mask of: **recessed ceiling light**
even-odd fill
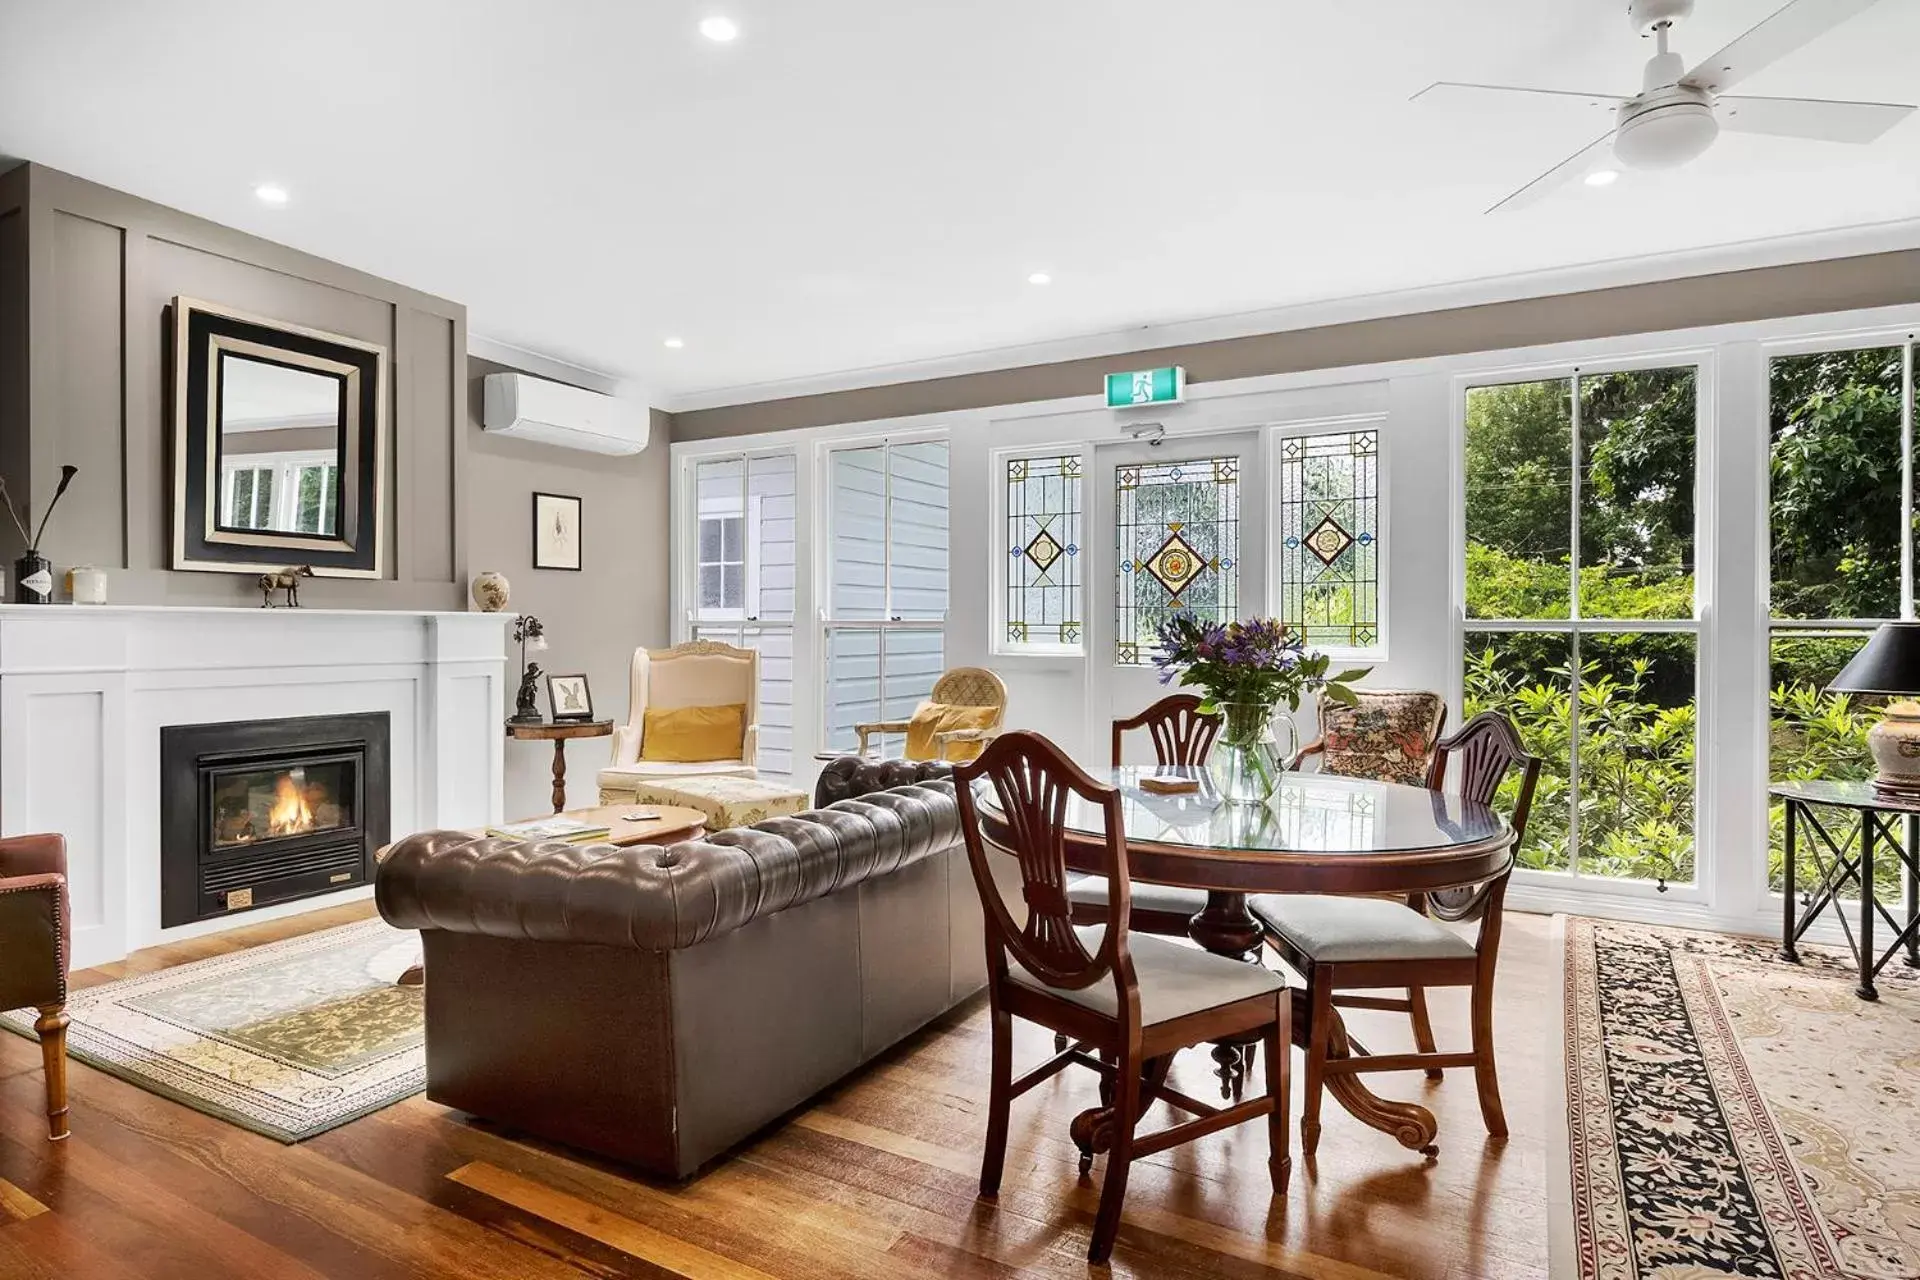
[[[1028,276],[1028,282],[1033,285],[1046,285],[1052,283],[1052,278],[1050,274],[1043,272],[1034,272]]]
[[[723,43],[730,42],[737,38],[739,31],[738,25],[730,18],[715,15],[704,19],[700,24],[699,29],[702,35],[715,42]]]
[[[681,349],[685,346],[683,339],[676,337],[669,337],[664,340],[663,345],[667,348],[676,350]]]
[[[272,183],[263,183],[255,186],[254,193],[261,202],[270,205],[285,205],[289,199],[289,192],[282,186]]]
[[[1591,187],[1602,187],[1611,185],[1620,177],[1619,171],[1611,169],[1600,169],[1587,174],[1584,180],[1585,184]]]

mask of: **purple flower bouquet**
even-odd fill
[[[1274,618],[1257,618],[1221,624],[1205,621],[1185,610],[1171,614],[1159,629],[1153,660],[1162,683],[1196,687],[1203,696],[1202,712],[1222,715],[1221,750],[1213,768],[1225,798],[1231,802],[1263,802],[1273,793],[1282,766],[1275,753],[1272,725],[1279,703],[1284,699],[1290,710],[1298,710],[1303,695],[1314,692],[1349,705],[1356,700],[1351,685],[1368,674],[1371,668],[1356,668],[1329,675],[1330,657],[1306,645],[1302,637]]]

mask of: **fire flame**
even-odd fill
[[[295,834],[311,830],[314,825],[314,817],[302,788],[287,774],[281,774],[275,784],[275,800],[269,811],[269,835],[276,836]]]

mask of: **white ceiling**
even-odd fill
[[[321,6],[238,0],[0,0],[0,152],[49,164],[466,303],[473,333],[630,380],[661,405],[759,398],[744,388],[1175,322],[1920,216],[1920,117],[1866,149],[1729,134],[1689,169],[1572,189],[1520,214],[1483,216],[1487,206],[1591,139],[1591,109],[1576,101],[1459,110],[1406,101],[1434,78],[1631,92],[1646,54],[1617,0],[552,0],[337,0]],[[1740,86],[1744,93],[1920,102],[1920,0],[1887,0]],[[1774,10],[1779,0],[1704,0],[1676,44],[1691,62]],[[741,39],[716,46],[696,29],[713,12],[737,18]],[[286,185],[291,202],[267,209],[251,193],[264,180]]]

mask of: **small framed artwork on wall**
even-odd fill
[[[577,571],[582,570],[581,498],[574,496],[535,492],[533,496],[533,541],[532,568]]]
[[[548,675],[548,688],[551,717],[556,722],[593,719],[593,710],[587,676],[583,674]]]

